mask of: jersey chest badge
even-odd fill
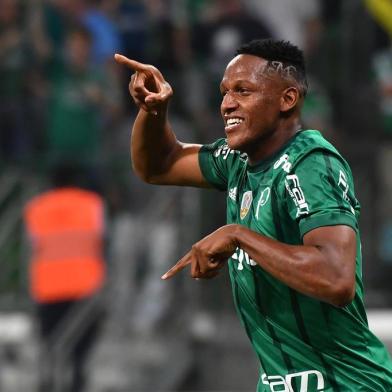
[[[271,192],[271,188],[269,187],[267,187],[261,192],[260,197],[257,203],[256,212],[256,218],[259,219],[259,212],[260,208],[264,206],[268,201],[270,197]]]
[[[243,194],[240,210],[240,216],[241,220],[245,218],[247,215],[249,211],[253,198],[252,191],[248,191]]]

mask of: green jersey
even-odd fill
[[[334,147],[322,137],[318,131],[306,130],[298,133],[273,156],[253,166],[248,164],[246,155],[230,149],[224,139],[202,147],[199,156],[199,162],[203,175],[212,186],[227,192],[227,222],[241,224],[254,231],[287,244],[303,245],[303,236],[311,230],[322,226],[345,225],[352,227],[357,234],[356,283],[355,299],[347,306],[340,308],[302,294],[284,284],[265,271],[241,249],[237,249],[228,262],[234,300],[238,314],[260,362],[261,370],[258,391],[285,391],[290,392],[337,391],[392,391],[392,362],[385,348],[369,329],[363,302],[363,291],[361,267],[361,248],[358,228],[359,204],[355,196],[352,175],[349,166]]]

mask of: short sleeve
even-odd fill
[[[219,139],[215,142],[207,145],[203,145],[199,153],[199,164],[203,175],[210,185],[222,191],[226,191],[228,182],[229,172],[235,158],[238,152],[229,148],[225,139]]]
[[[301,237],[313,229],[324,226],[345,225],[349,226],[356,230],[358,229],[359,204],[354,195],[353,182],[350,168],[343,159],[336,155],[326,151],[314,151],[300,161],[285,178],[285,196],[290,217],[298,223]]]

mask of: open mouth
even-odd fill
[[[241,118],[237,117],[233,117],[226,120],[226,124],[225,129],[227,131],[233,130],[241,124],[244,120]]]

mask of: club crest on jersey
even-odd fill
[[[262,207],[268,202],[271,192],[271,188],[269,187],[267,187],[261,192],[260,197],[257,203],[256,214],[256,218],[259,219],[259,213],[260,207]]]
[[[245,218],[247,215],[249,211],[253,198],[252,191],[248,191],[243,194],[240,210],[240,216],[241,220]]]

